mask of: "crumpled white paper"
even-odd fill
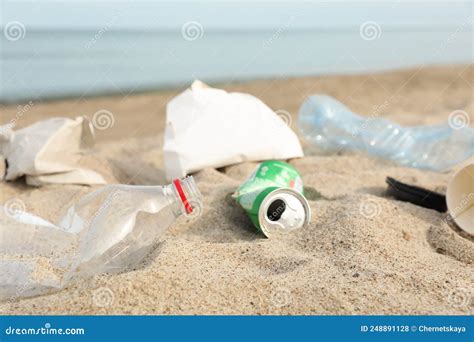
[[[208,167],[216,168],[247,161],[257,161],[273,159],[287,159],[304,156],[299,140],[291,128],[271,109],[257,98],[251,95],[242,93],[229,93],[220,89],[211,88],[199,81],[195,81],[191,87],[170,101],[167,105],[165,138],[163,150],[166,176],[169,180],[180,177]]]
[[[84,117],[77,117],[76,119],[62,118],[52,118],[41,121],[13,132],[7,125],[1,127],[0,142],[0,153],[6,161],[8,166],[4,175],[5,180],[14,180],[25,175],[27,184],[37,186],[50,183],[71,184],[105,184],[106,182],[102,176],[93,170],[80,167],[78,163],[86,148],[92,147],[94,142],[93,128],[88,119]]]

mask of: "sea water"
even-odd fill
[[[67,96],[81,97],[113,93],[125,96],[134,92],[152,89],[188,86],[192,80],[199,79],[209,82],[230,82],[261,78],[271,79],[298,76],[372,72],[384,70],[427,65],[472,63],[472,33],[467,30],[440,29],[436,30],[382,30],[377,36],[363,39],[357,27],[352,30],[308,31],[206,31],[196,37],[184,37],[181,30],[144,32],[136,31],[55,31],[27,30],[23,38],[12,41],[1,35],[0,58],[0,102],[25,102]]]

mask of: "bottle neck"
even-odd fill
[[[194,216],[197,210],[201,210],[202,206],[202,197],[198,189],[192,176],[180,179],[175,179],[172,184],[170,184],[164,187],[164,191],[167,197],[170,201],[171,208],[175,216],[177,217],[181,215]]]

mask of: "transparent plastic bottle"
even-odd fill
[[[298,124],[300,130],[306,139],[323,151],[332,153],[343,150],[353,150],[365,152],[375,156],[386,158],[405,166],[438,171],[446,171],[474,155],[474,129],[470,128],[467,124],[456,129],[448,124],[427,126],[403,127],[386,119],[375,117],[362,117],[354,113],[340,102],[329,96],[321,95],[315,95],[310,97],[304,102],[299,111]]]
[[[90,273],[116,272],[132,266],[142,260],[156,244],[157,240],[176,219],[180,215],[192,215],[201,209],[199,192],[191,176],[164,186],[109,185],[85,197],[69,210],[61,225],[74,228],[78,224],[87,223],[87,229],[81,231],[80,244],[70,275],[78,273],[86,275]]]
[[[182,215],[196,216],[202,211],[201,196],[192,177],[188,177],[163,186],[108,185],[85,196],[69,209],[58,225],[49,222],[27,212],[10,215],[0,205],[0,237],[0,249],[2,256],[0,260],[0,299],[16,294],[20,297],[35,295],[64,287],[74,279],[87,277],[105,272],[112,273],[123,271],[138,264],[156,245],[160,236]]]

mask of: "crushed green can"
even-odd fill
[[[294,167],[287,163],[279,161],[273,160],[262,162],[251,175],[236,191],[233,196],[236,200],[244,209],[257,229],[267,237],[284,234],[306,226],[309,224],[311,217],[311,211],[308,203],[303,194],[303,185],[301,177]]]

